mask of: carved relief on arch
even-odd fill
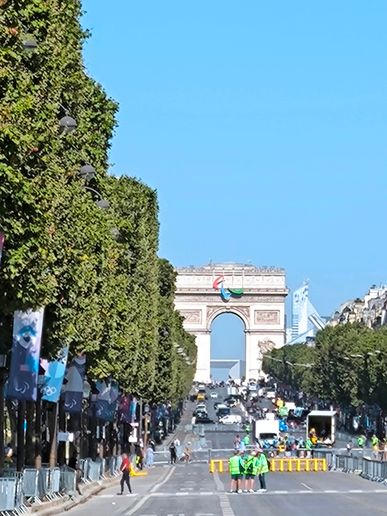
[[[270,340],[260,340],[262,341],[258,341],[258,346],[260,350],[263,354],[270,351],[275,348],[275,343]]]
[[[250,323],[250,306],[238,306],[228,305],[224,304],[224,305],[213,306],[207,307],[207,327],[209,328],[212,322],[216,316],[225,313],[232,313],[240,317],[243,321],[245,323],[246,329],[249,329]]]

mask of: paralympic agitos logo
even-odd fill
[[[220,295],[221,297],[224,301],[228,301],[232,298],[237,298],[242,296],[244,292],[244,288],[228,288],[230,287],[225,288],[224,283],[225,283],[225,279],[224,275],[220,275],[216,277],[216,278],[213,282],[213,288],[220,291]]]

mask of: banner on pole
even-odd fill
[[[36,401],[37,395],[37,388],[39,368],[39,363],[44,309],[42,308],[36,311],[29,310],[25,312],[17,311],[14,314],[12,355],[11,358],[10,373],[8,381],[6,394],[7,398],[12,399],[30,401]]]
[[[67,377],[67,382],[63,387],[62,391],[64,392],[65,406],[65,411],[69,413],[80,413],[82,409],[83,387],[85,375],[86,361],[86,355],[80,355],[73,358],[73,359],[67,370],[66,379]]]
[[[103,381],[96,381],[96,388],[98,392],[97,398],[95,404],[95,413],[97,418],[103,421],[107,421],[112,422],[114,418],[115,413],[117,409],[117,405],[119,393],[118,383],[114,381],[107,382]]]
[[[43,385],[41,386],[42,400],[48,401],[53,403],[57,403],[59,399],[64,378],[68,354],[68,347],[64,347],[59,352],[55,360],[43,363],[41,360],[41,364],[45,370],[44,381]]]

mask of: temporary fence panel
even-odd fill
[[[33,468],[27,468],[23,470],[22,481],[22,493],[25,498],[33,498],[35,499],[39,497],[38,481],[39,471]]]
[[[13,511],[16,507],[16,495],[17,483],[18,479],[15,477],[8,478],[2,477],[4,478],[0,478],[0,511]]]
[[[56,494],[60,492],[60,479],[61,473],[59,468],[55,468],[50,470],[50,475],[49,492],[51,495]]]
[[[40,468],[38,471],[38,496],[41,500],[45,496],[47,495],[49,487],[50,472],[50,468]]]
[[[101,461],[98,462],[90,460],[88,463],[87,474],[87,478],[91,481],[97,481],[100,479],[101,475]]]
[[[71,468],[65,466],[60,469],[60,491],[70,495],[75,493],[76,489],[76,484],[77,472]]]

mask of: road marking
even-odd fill
[[[132,509],[125,513],[128,516],[130,516],[136,512],[147,502],[150,497],[157,489],[163,485],[169,480],[175,469],[175,465],[174,467],[173,465],[171,469],[165,477],[163,481],[157,483],[150,489],[150,493],[140,500],[139,500],[137,504],[134,505]]]
[[[152,493],[156,491],[163,485],[168,481],[174,472],[176,468],[176,466],[172,466],[171,470],[169,471],[164,480],[154,485],[150,490],[151,494]]]
[[[221,480],[220,479],[218,472],[215,472],[213,475],[213,476],[217,490],[223,492],[224,492],[224,486]]]
[[[235,516],[235,514],[233,510],[232,509],[229,498],[225,493],[221,493],[223,494],[219,494],[220,504],[221,509],[222,513],[222,516]]]
[[[337,493],[340,491],[336,490],[325,490],[322,492],[327,493]]]
[[[312,490],[312,487],[311,487],[306,484],[301,482],[301,485],[305,487],[306,489],[311,490]]]

